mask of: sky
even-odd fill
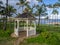
[[[18,9],[18,6],[15,4],[20,1],[18,0],[9,0],[9,4],[13,6],[17,9]],[[46,5],[51,4],[53,4],[58,1],[56,0],[43,0]],[[25,1],[29,1],[31,6],[35,4],[37,5],[38,3],[38,1],[34,0],[27,0]],[[52,9],[48,8],[47,7],[48,12],[47,10],[49,16],[50,14],[51,16]],[[19,10],[17,10],[18,13],[22,12],[20,8]],[[2,0],[4,4],[6,3],[6,0]],[[60,12],[60,9],[57,10]],[[60,15],[60,14],[59,13],[59,15]],[[5,5],[4,5],[4,6],[5,6]]]

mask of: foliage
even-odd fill
[[[57,14],[58,16],[58,13],[59,15],[58,10],[54,9],[52,12],[52,14]]]
[[[10,37],[10,36],[13,31],[14,30],[9,30],[3,31],[5,30],[0,30],[0,37]]]
[[[9,5],[8,6],[4,8],[1,12],[1,15],[6,15],[6,12],[8,8],[8,13],[10,13],[6,16],[12,16],[16,11],[16,10],[13,6]]]
[[[0,45],[13,45],[15,43],[11,41],[15,40],[16,39],[11,37],[11,32],[12,34],[14,30],[13,29],[14,25],[13,27],[13,23],[12,26],[10,23],[11,27],[10,28],[8,23],[7,28],[7,30],[5,31],[2,29],[3,25],[4,24],[0,22],[0,27],[1,25],[0,30]]]
[[[27,24],[25,21],[20,21],[19,24],[20,27],[25,27],[23,26],[27,27]],[[34,27],[34,24],[32,22],[28,24],[28,26]]]
[[[30,43],[39,43],[39,44],[46,43],[47,45],[60,45],[59,41],[60,42],[60,37],[59,36],[57,36],[58,33],[57,32],[54,33],[54,32],[48,32],[47,30],[46,32],[42,32],[42,33],[40,33],[40,35],[36,37],[27,39],[27,42],[29,45]],[[59,34],[60,34],[60,33]]]
[[[27,0],[18,0],[20,1],[15,4],[20,6],[18,7],[21,8],[22,6],[22,13],[23,11],[24,6],[25,6],[29,3],[25,1]]]
[[[49,25],[45,24],[41,24],[38,26],[37,24],[37,32],[39,33],[48,31],[59,32],[60,32],[60,25]]]
[[[1,23],[0,21],[0,45],[14,45],[14,40],[16,40],[16,38],[12,38],[11,36],[11,32],[12,34],[14,31],[13,27],[14,29],[14,24],[9,22],[8,22],[7,26],[7,30],[5,31],[2,29],[3,25],[2,21]]]
[[[32,37],[24,40],[22,44],[23,45],[30,45],[28,44],[35,45],[60,45],[60,25],[56,26],[58,25],[42,25],[40,23],[39,28],[37,24],[37,32],[40,34],[38,36]]]

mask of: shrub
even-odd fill
[[[60,26],[52,25],[40,25],[38,26],[37,24],[37,29],[36,29],[38,33],[49,31],[58,32],[60,32]]]
[[[60,45],[60,38],[59,40],[60,37],[57,36],[57,33],[51,32],[43,32],[38,36],[33,38],[27,39],[27,43],[41,43],[39,44],[45,43],[49,45]]]
[[[9,30],[3,31],[5,30],[0,30],[0,37],[9,37],[13,31],[14,30]]]
[[[47,31],[47,30],[46,26],[40,25],[39,26],[37,25],[36,31],[39,33]]]

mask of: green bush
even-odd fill
[[[47,31],[47,28],[44,26],[39,25],[38,27],[37,25],[36,31],[39,33]]]
[[[45,43],[49,45],[60,45],[60,38],[59,40],[60,37],[56,35],[58,34],[57,33],[51,32],[43,32],[38,36],[33,38],[27,39],[27,43],[39,43],[40,44]]]
[[[38,33],[49,31],[58,32],[60,32],[60,26],[52,25],[41,25],[40,23],[39,27],[37,24],[37,29],[36,29]]]
[[[3,31],[5,30],[0,30],[0,37],[10,37],[10,36],[13,31],[14,30],[9,30]]]

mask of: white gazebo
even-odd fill
[[[20,15],[13,19],[15,20],[14,23],[14,33],[18,38],[21,34],[21,36],[26,36],[26,37],[34,35],[36,35],[36,21],[35,23],[36,18],[33,16],[29,14],[25,13],[24,13]]]

